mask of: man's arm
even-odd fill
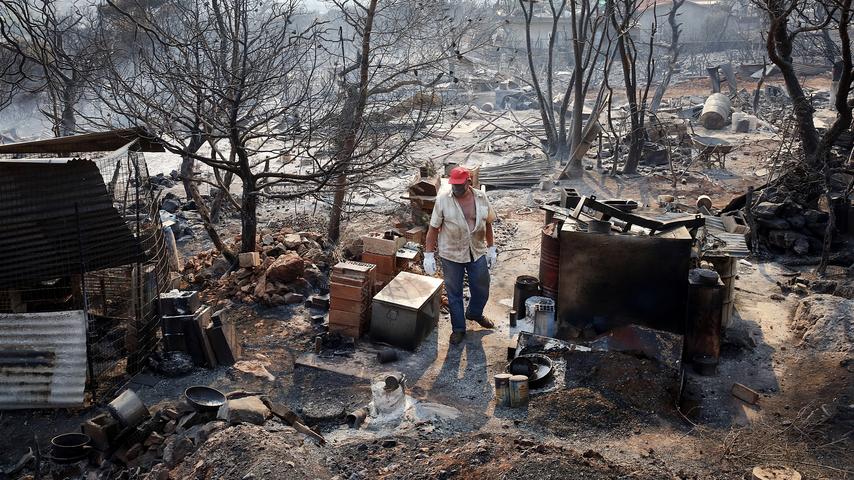
[[[486,238],[487,246],[490,247],[494,246],[494,238],[493,223],[491,222],[487,222],[486,225]],[[428,233],[428,239],[429,237],[429,231]],[[429,239],[428,241],[428,246],[429,244]]]
[[[437,252],[437,247],[438,241],[439,229],[432,226],[430,226],[426,235],[425,244],[425,252]],[[488,230],[491,232],[491,225]],[[488,239],[490,234],[488,232]]]

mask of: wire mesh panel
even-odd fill
[[[156,203],[143,155],[131,150],[129,145],[101,157],[88,159],[21,159],[0,162],[0,213],[0,248],[18,252],[13,258],[0,259],[0,312],[15,313],[84,310],[87,314],[88,374],[89,386],[96,399],[104,398],[125,384],[129,377],[142,369],[159,342],[157,299],[169,284],[168,260]]]

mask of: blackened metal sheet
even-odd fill
[[[592,326],[599,334],[624,325],[635,324],[679,334],[684,333],[687,308],[688,276],[692,242],[691,238],[667,238],[654,236],[623,234],[608,235],[587,233],[581,230],[575,221],[566,220],[560,233],[561,249],[558,306],[558,338],[564,338],[572,332],[571,326],[580,329]]]
[[[156,142],[142,129],[131,128],[125,129],[92,133],[41,140],[0,145],[0,154],[19,154],[23,153],[38,154],[66,154],[88,152],[104,152],[117,150],[128,143],[135,140],[137,150],[145,152],[161,152],[165,151],[164,147]]]
[[[0,253],[0,288],[14,288],[34,282],[81,273],[81,261],[87,272],[134,263],[143,258],[142,249],[129,227],[114,206],[105,186],[101,173],[95,163],[87,160],[74,160],[63,164],[0,163]]]

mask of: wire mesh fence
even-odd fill
[[[84,310],[87,318],[87,370],[88,388],[96,401],[106,400],[146,365],[148,357],[156,350],[160,339],[158,299],[160,293],[169,289],[170,277],[164,237],[159,217],[157,201],[142,153],[134,152],[130,145],[102,156],[83,159],[30,158],[0,161],[0,247],[17,253],[16,260],[0,260],[0,313],[27,313]]]

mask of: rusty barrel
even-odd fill
[[[684,338],[683,359],[693,364],[695,370],[702,375],[714,375],[720,355],[722,310],[724,295],[724,285],[716,271],[704,269],[694,269],[689,272],[689,295],[686,330]]]
[[[541,247],[539,271],[540,283],[542,295],[556,300],[558,292],[559,282],[560,256],[560,243],[558,235],[558,223],[554,222],[547,225],[543,228],[541,238]],[[523,311],[523,309],[517,308],[517,311]]]

